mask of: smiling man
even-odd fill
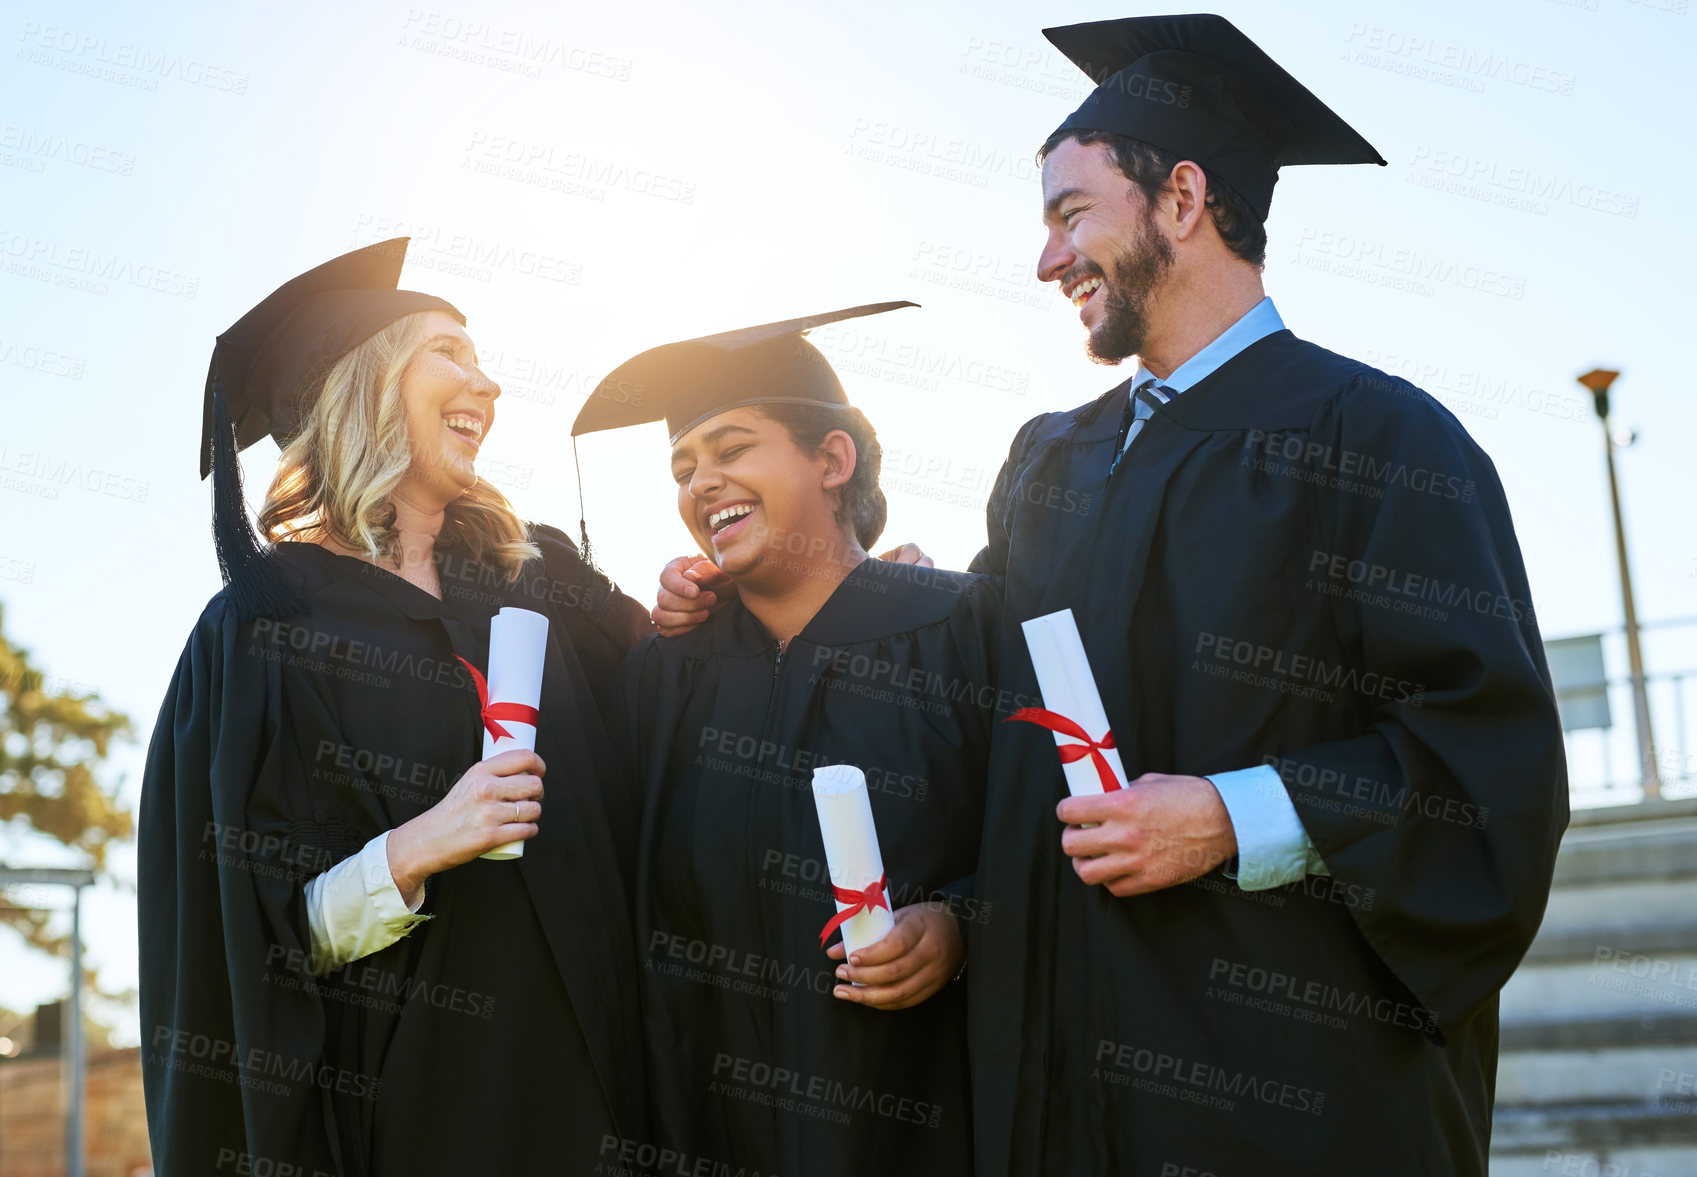
[[[1448,411],[1412,385],[1294,337],[1262,289],[1266,218],[1280,165],[1384,162],[1361,136],[1219,16],[1120,19],[1049,30],[1047,36],[1099,85],[1042,147],[1045,240],[1038,269],[1078,307],[1091,357],[1106,365],[1136,358],[1136,374],[1085,406],[1034,418],[1018,434],[988,504],[989,543],[972,568],[1005,578],[1004,693],[1037,692],[1016,622],[1069,607],[1075,613],[1131,786],[1094,797],[1066,798],[1052,736],[1027,724],[1002,724],[994,750],[978,896],[995,914],[970,942],[977,1166],[981,1174],[1484,1174],[1495,1071],[1498,995],[1541,920],[1567,804],[1561,733],[1508,507],[1491,462]]]

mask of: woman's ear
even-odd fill
[[[834,430],[826,435],[820,445],[819,451],[824,461],[824,472],[823,489],[830,490],[841,488],[852,478],[857,462],[857,451],[852,437],[846,431]]]

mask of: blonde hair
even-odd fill
[[[396,321],[332,365],[294,436],[284,448],[259,517],[259,530],[270,543],[328,538],[375,561],[396,561],[399,536],[389,498],[408,473],[414,461],[400,389],[401,375],[422,344],[428,312],[417,312]],[[458,549],[516,579],[524,561],[539,554],[522,521],[502,493],[481,477],[446,509],[439,545]]]

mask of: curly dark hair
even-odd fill
[[[882,455],[881,445],[870,422],[858,408],[826,404],[777,403],[754,406],[765,416],[784,426],[797,446],[807,451],[818,451],[828,433],[838,430],[845,431],[855,444],[856,464],[849,481],[842,486],[836,516],[839,523],[850,525],[862,548],[871,549],[884,530],[888,512],[887,500],[879,484]]]
[[[1173,168],[1181,161],[1181,157],[1135,138],[1107,131],[1068,129],[1054,132],[1036,154],[1039,165],[1060,144],[1070,139],[1085,145],[1100,143],[1110,146],[1118,170],[1141,189],[1152,204],[1166,187]],[[1233,254],[1259,269],[1265,266],[1267,239],[1264,225],[1241,196],[1209,169],[1202,168],[1208,184],[1205,200],[1217,232]]]

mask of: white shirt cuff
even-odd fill
[[[1214,785],[1226,807],[1238,844],[1238,886],[1245,891],[1265,890],[1298,881],[1307,874],[1329,874],[1304,829],[1276,769],[1267,764],[1248,769],[1214,774],[1206,778]]]
[[[388,830],[369,841],[361,851],[306,883],[305,893],[314,972],[320,974],[388,947],[430,917],[416,914],[426,895],[423,886],[413,906],[405,903],[394,882],[387,858]]]

